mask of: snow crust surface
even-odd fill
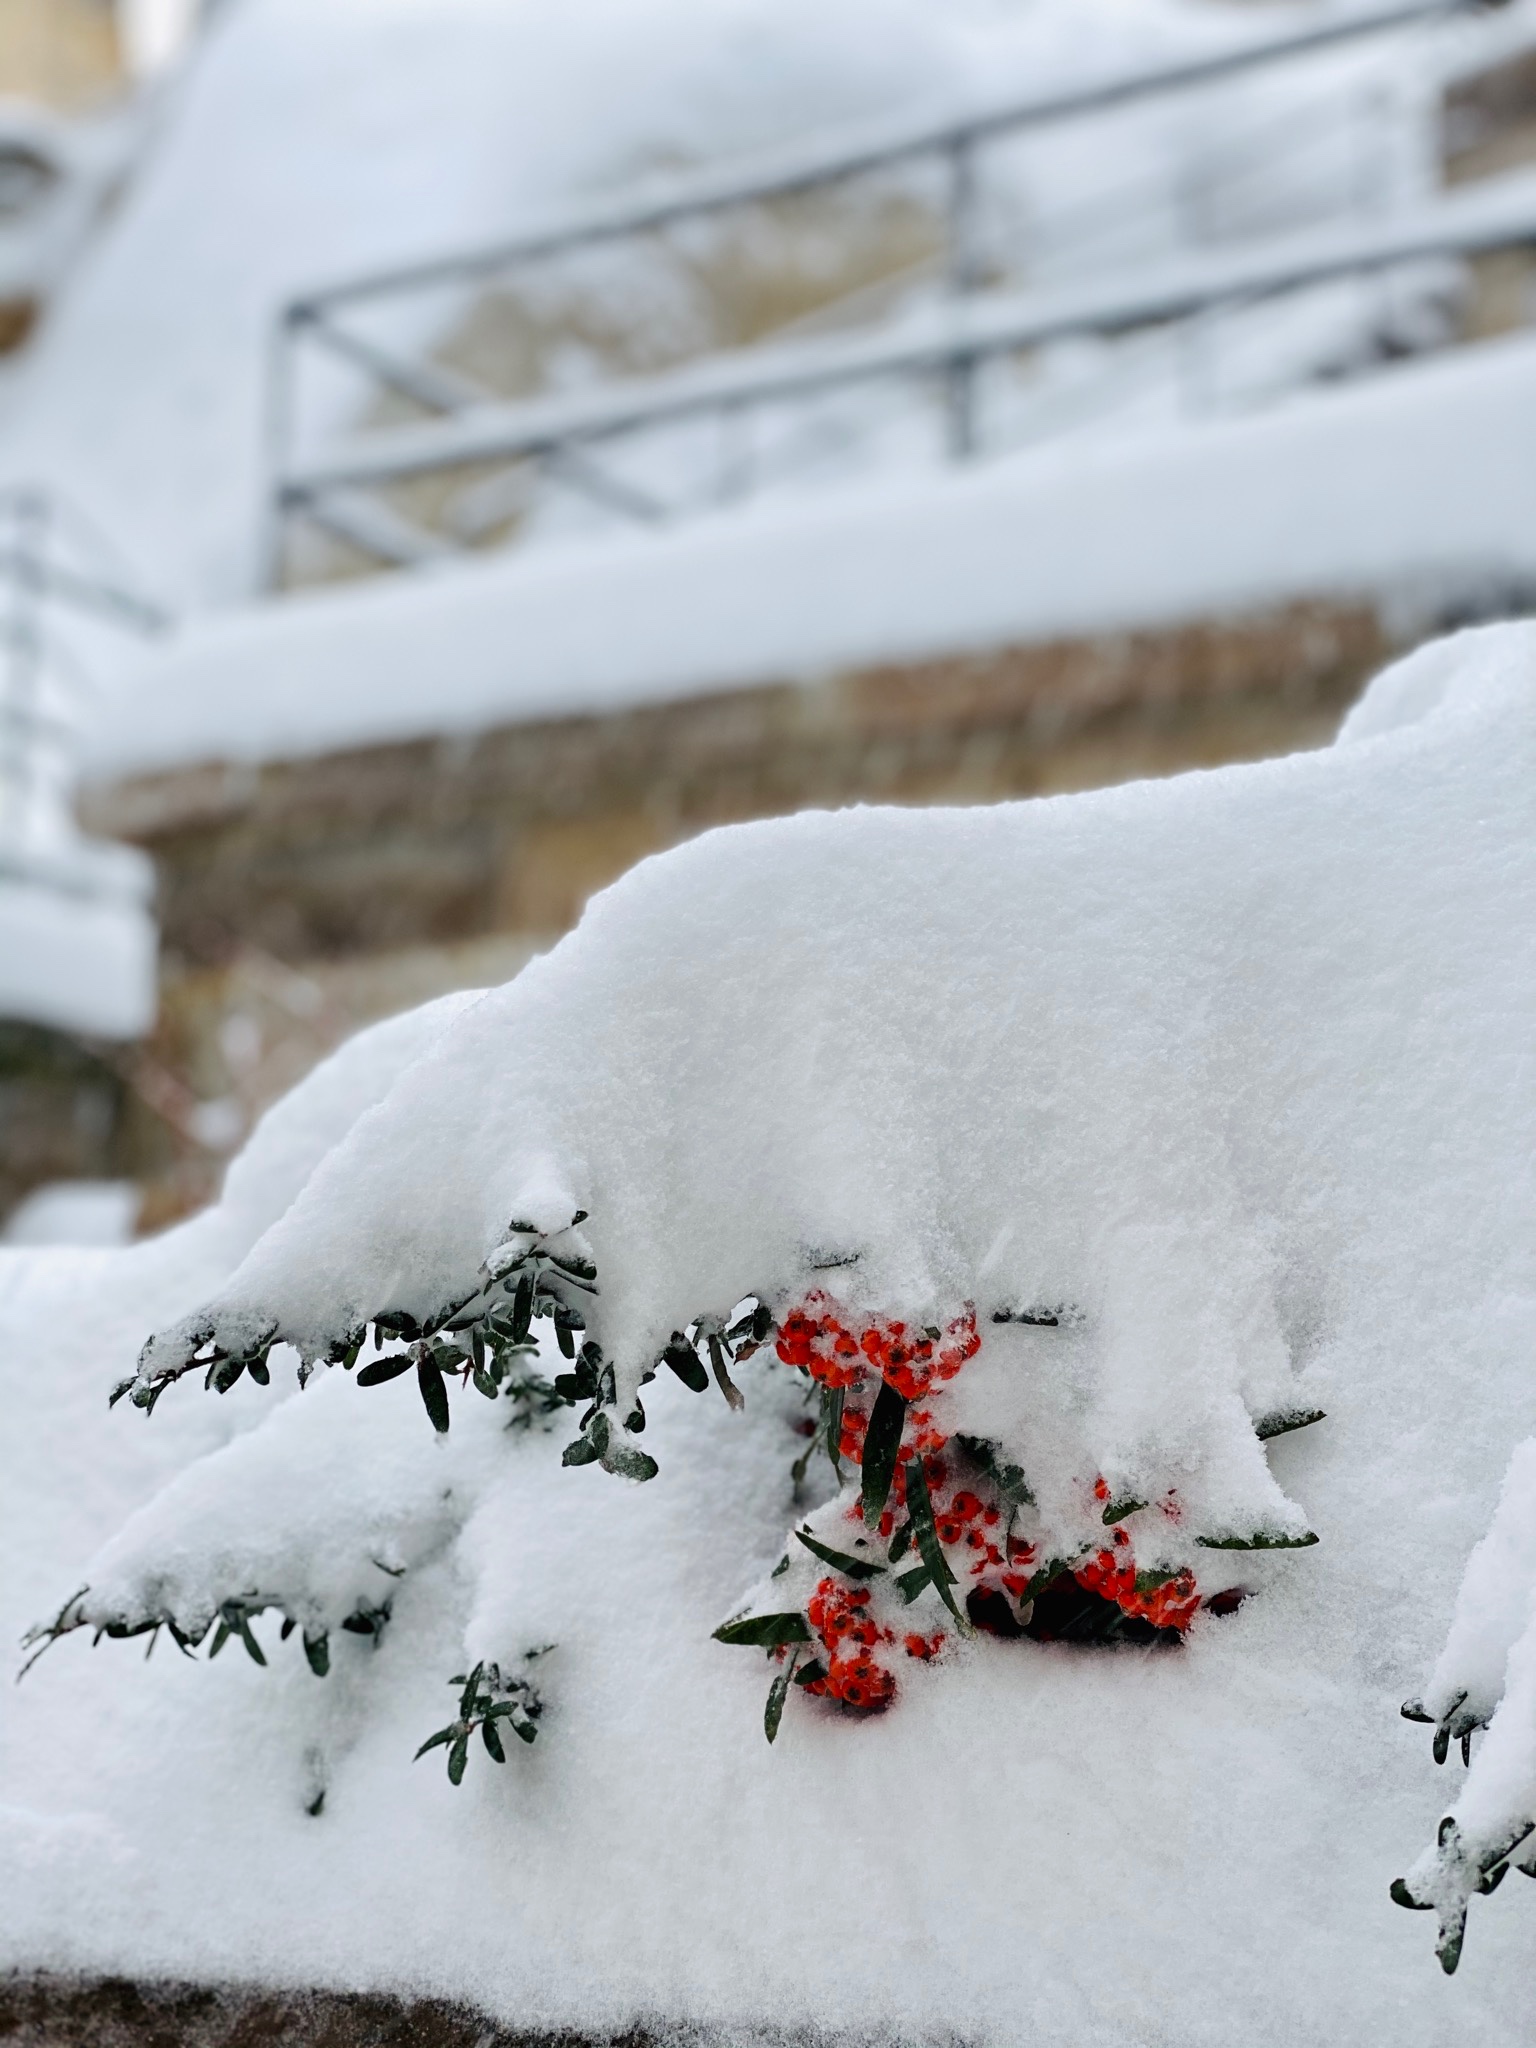
[[[1510,626],[1430,648],[1381,679],[1328,753],[987,812],[856,812],[729,829],[640,867],[514,984],[365,1033],[266,1120],[216,1210],[167,1238],[119,1252],[0,1252],[0,1372],[18,1482],[6,1495],[4,1615],[18,1633],[84,1583],[138,1585],[159,1568],[195,1600],[286,1573],[322,1615],[387,1584],[393,1613],[378,1646],[342,1634],[323,1681],[267,1626],[268,1669],[65,1638],[5,1700],[8,1863],[0,1950],[15,1963],[446,1992],[523,2023],[849,2032],[1021,2042],[1524,2042],[1536,1919],[1510,1887],[1478,1904],[1459,1976],[1435,1969],[1423,1924],[1387,1898],[1452,1797],[1398,1706],[1425,1684],[1514,1443],[1536,1433],[1530,1012],[1536,977],[1536,630]],[[887,1313],[976,1301],[985,1342],[962,1393],[1044,1473],[1091,1456],[1117,1481],[1203,1487],[1202,1511],[1297,1515],[1321,1538],[1315,1550],[1242,1559],[1240,1612],[1201,1618],[1177,1653],[972,1641],[906,1673],[894,1709],[856,1722],[794,1699],[772,1750],[761,1741],[762,1661],[709,1638],[782,1554],[802,1397],[782,1367],[744,1366],[742,1415],[664,1379],[648,1390],[651,1483],[559,1465],[568,1429],[516,1428],[467,1389],[437,1438],[408,1380],[362,1390],[335,1369],[300,1395],[276,1351],[271,1389],[170,1390],[149,1422],[102,1400],[144,1335],[213,1300],[227,1320],[271,1312],[303,1344],[376,1307],[431,1308],[463,1285],[515,1218],[557,1228],[580,1206],[601,1279],[600,1338],[630,1381],[678,1320],[815,1283]],[[460,1788],[411,1752],[451,1714],[450,1673],[547,1645],[539,1741],[499,1770],[477,1753]],[[1283,1395],[1328,1415],[1260,1453],[1246,1421]],[[1057,1300],[1083,1310],[1071,1331],[994,1327],[991,1310]]]

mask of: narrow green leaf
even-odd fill
[[[1319,1409],[1279,1411],[1263,1417],[1254,1423],[1255,1434],[1262,1440],[1267,1440],[1298,1429],[1310,1426],[1326,1418],[1326,1412]]]
[[[481,1722],[481,1732],[485,1748],[496,1762],[503,1763],[507,1760],[494,1719],[488,1718]]]
[[[405,1373],[413,1363],[410,1353],[397,1353],[371,1362],[359,1370],[356,1377],[356,1383],[361,1386],[372,1386],[385,1383]]]
[[[441,1372],[429,1357],[418,1362],[417,1375],[421,1397],[434,1429],[438,1434],[446,1434],[450,1427],[450,1413],[447,1392]]]
[[[808,1687],[819,1680],[825,1679],[827,1675],[826,1667],[818,1660],[813,1660],[800,1666],[794,1678],[794,1683],[800,1687]]]
[[[919,1553],[937,1591],[963,1633],[969,1634],[973,1632],[968,1618],[957,1605],[951,1589],[955,1582],[937,1535],[926,1477],[920,1458],[913,1457],[907,1465],[906,1488],[908,1511]]]
[[[845,1397],[845,1388],[823,1389],[823,1440],[825,1449],[837,1480],[841,1482],[840,1448]]]
[[[775,1741],[779,1728],[788,1689],[799,1661],[800,1651],[797,1645],[772,1682],[764,1710],[764,1729],[766,1738],[770,1745]]]
[[[930,1572],[926,1564],[920,1564],[898,1577],[895,1582],[905,1602],[910,1605],[932,1581]]]
[[[1035,1505],[1035,1499],[1021,1467],[1002,1458],[996,1446],[986,1440],[959,1433],[955,1440],[963,1451],[987,1474],[1011,1506]]]
[[[798,1611],[749,1617],[725,1624],[713,1632],[713,1639],[729,1645],[771,1648],[783,1644],[811,1641],[811,1632],[803,1615]]]
[[[1246,1551],[1280,1550],[1310,1547],[1318,1543],[1318,1534],[1310,1531],[1299,1537],[1290,1537],[1280,1533],[1260,1531],[1250,1538],[1211,1538],[1198,1535],[1194,1540],[1198,1546],[1219,1550]]]
[[[854,1580],[866,1580],[884,1574],[886,1567],[827,1546],[804,1530],[795,1530],[794,1534],[799,1542],[817,1557]]]
[[[468,1737],[466,1732],[456,1736],[450,1748],[447,1764],[447,1772],[450,1782],[457,1787],[462,1781],[466,1765]]]
[[[455,1739],[456,1729],[451,1725],[438,1731],[426,1740],[415,1753],[413,1760],[417,1760],[433,1748],[450,1743]]]
[[[235,1626],[250,1657],[259,1665],[265,1667],[267,1660],[252,1632],[249,1616],[242,1611],[237,1616]]]
[[[870,1418],[864,1442],[861,1491],[863,1515],[867,1527],[876,1527],[884,1510],[893,1480],[908,1403],[887,1382],[882,1381]]]
[[[1103,1509],[1102,1520],[1105,1525],[1111,1526],[1127,1518],[1147,1505],[1146,1501],[1130,1496],[1110,1500]]]
[[[329,1670],[328,1634],[323,1633],[313,1636],[306,1632],[303,1638],[303,1645],[308,1664],[317,1677],[325,1677]]]

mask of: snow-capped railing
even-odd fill
[[[1394,221],[1315,230],[1235,253],[1167,261],[1134,276],[1054,291],[992,294],[927,306],[871,335],[767,346],[619,385],[509,404],[464,400],[447,421],[377,430],[287,474],[281,485],[285,507],[331,524],[387,557],[386,512],[367,510],[379,526],[366,525],[357,492],[467,465],[536,456],[560,458],[627,431],[892,377],[943,374],[973,378],[978,364],[1067,336],[1116,334],[1170,322],[1200,323],[1207,315],[1333,280],[1382,274],[1407,263],[1536,244],[1536,173],[1524,172],[1455,193]],[[1193,377],[1213,337],[1194,323],[1189,331]]]
[[[150,907],[153,877],[144,856],[124,847],[84,839],[73,824],[69,798],[79,714],[79,664],[46,629],[50,607],[138,634],[158,632],[169,623],[163,611],[134,589],[105,542],[76,510],[39,488],[0,490],[0,1017],[112,1037],[132,1037],[147,1026],[153,1014],[155,929]]]
[[[484,385],[348,324],[364,308],[398,312],[431,291],[474,289],[532,262],[634,237],[744,206],[838,186],[873,171],[931,162],[945,173],[941,275],[951,301],[977,294],[984,281],[977,234],[979,154],[987,144],[1183,93],[1375,36],[1477,9],[1475,0],[1395,0],[1326,16],[1306,29],[1255,38],[1214,53],[1112,75],[1090,85],[981,108],[883,123],[704,174],[656,181],[620,200],[578,205],[505,242],[349,281],[304,295],[285,308],[274,339],[270,404],[275,556],[280,563],[286,522],[304,517],[383,563],[416,564],[454,551],[456,537],[422,527],[379,499],[326,480],[335,463],[305,464],[296,454],[299,377],[310,355],[362,372],[374,389],[450,421],[445,448],[468,420],[514,410]],[[646,519],[664,511],[651,493],[595,465],[586,443],[619,427],[586,425],[585,399],[552,439],[543,429],[527,446],[544,468],[616,510]],[[975,350],[963,334],[954,346],[925,347],[923,367],[944,374],[949,447],[957,457],[972,453],[977,440],[973,368],[991,349]],[[738,407],[782,388],[771,380],[779,352],[756,350],[707,366]],[[643,394],[685,385],[684,374],[602,392],[594,402],[628,415],[640,399],[638,423],[678,415],[669,397],[661,415],[645,410]],[[394,471],[381,435],[381,466],[365,480],[370,484],[448,467],[435,459]],[[988,292],[988,315],[1005,324],[1016,298]],[[876,339],[873,350],[902,352],[906,325]],[[542,401],[547,419],[559,421],[564,400]],[[1112,331],[1080,320],[1070,332]],[[929,317],[936,329],[951,309],[943,305]],[[754,379],[759,369],[770,377],[763,393]]]

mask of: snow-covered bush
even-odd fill
[[[604,1869],[622,1932],[589,1940],[627,1984],[652,1938],[679,1961],[643,1995],[666,2012],[851,2009],[767,1904],[732,1888],[767,1855],[791,1898],[820,1871],[872,1958],[851,1967],[867,2017],[893,1969],[925,2014],[954,2012],[955,1980],[899,1947],[909,1888],[941,1922],[985,1823],[1024,1834],[1053,1877],[1010,1905],[1067,1945],[1104,1881],[1104,1841],[1159,1882],[1116,1897],[1143,1959],[1155,1925],[1188,1924],[1166,2013],[1245,1942],[1316,1947],[1319,1829],[1347,1871],[1327,1903],[1339,2013],[1364,2013],[1395,1938],[1386,1880],[1416,1811],[1380,1752],[1512,1439],[1536,1430],[1529,1380],[1531,1091],[1524,1076],[1533,967],[1535,633],[1522,627],[1446,642],[1381,677],[1330,751],[1251,768],[997,810],[841,813],[728,829],[646,864],[595,901],[579,929],[509,986],[402,1025],[327,1133],[301,1186],[189,1282],[126,1386],[159,1433],[207,1410],[237,1423],[191,1453],[77,1572],[50,1632],[155,1630],[268,1659],[273,1799],[323,1814],[329,1848],[282,1851],[286,1970],[316,1942],[310,1860],[363,1886],[372,1814],[393,1815],[434,1886],[518,1811],[517,1898],[543,1898],[561,1940],[496,1981],[545,1987]],[[1423,1709],[1455,1735],[1459,1707],[1498,1712],[1455,1817],[1468,1869],[1491,1876],[1527,1801],[1518,1749],[1529,1575],[1510,1593],[1524,1491],[1514,1481]],[[195,1783],[221,1784],[257,1739],[238,1672],[116,1680],[196,1716]],[[894,1783],[928,1847],[891,1895],[860,1844],[821,1825],[837,1787],[875,1811]],[[676,1912],[702,1857],[760,1976],[732,1989]],[[434,1984],[453,1920],[401,1918],[380,1892],[380,1969]],[[468,1834],[419,1791],[408,1758],[442,1748]],[[1249,2037],[1281,2040],[1287,1997],[1238,1975]],[[967,1949],[965,2009],[985,2032],[1010,1994]],[[1069,2000],[1051,2038],[1124,2038],[1119,2005],[1087,2023]],[[1447,1854],[1405,1880],[1416,1901],[1461,1883]],[[742,1744],[767,1688],[772,1755]],[[226,1401],[164,1396],[196,1370]],[[27,1681],[57,1686],[67,1643]],[[527,1764],[475,1769],[471,1745]]]
[[[1536,1878],[1536,1845],[1527,1841],[1536,1829],[1536,1438],[1521,1443],[1514,1452],[1489,1532],[1471,1554],[1446,1643],[1422,1696],[1403,1705],[1404,1718],[1434,1725],[1434,1761],[1444,1764],[1452,1742],[1459,1742],[1469,1775],[1451,1811],[1440,1822],[1435,1843],[1392,1888],[1392,1897],[1405,1906],[1439,1913],[1438,1952],[1447,1974],[1456,1970],[1471,1896],[1495,1890],[1511,1866]],[[1489,1732],[1473,1764],[1472,1734],[1484,1728]]]

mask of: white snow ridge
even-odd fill
[[[8,1613],[62,1633],[5,1708],[30,1794],[0,1921],[6,1957],[97,1970],[453,1994],[519,2025],[1025,2042],[1186,2044],[1524,2042],[1536,1914],[1483,1903],[1454,1984],[1387,1892],[1393,1876],[1452,1923],[1536,1813],[1530,1446],[1518,1458],[1421,1709],[1451,1736],[1493,1717],[1440,1851],[1408,1868],[1442,1809],[1398,1706],[1421,1683],[1513,1444],[1536,1433],[1531,998],[1536,972],[1536,627],[1496,627],[1428,648],[1379,679],[1329,751],[1049,801],[950,811],[859,810],[728,828],[641,865],[509,986],[364,1035],[266,1120],[218,1211],[161,1241],[119,1251],[0,1253],[0,1390],[30,1467],[7,1511]],[[220,1659],[88,1653],[77,1627],[172,1632]],[[132,1398],[106,1416],[99,1397],[127,1370]],[[171,1384],[195,1364],[226,1399]]]

